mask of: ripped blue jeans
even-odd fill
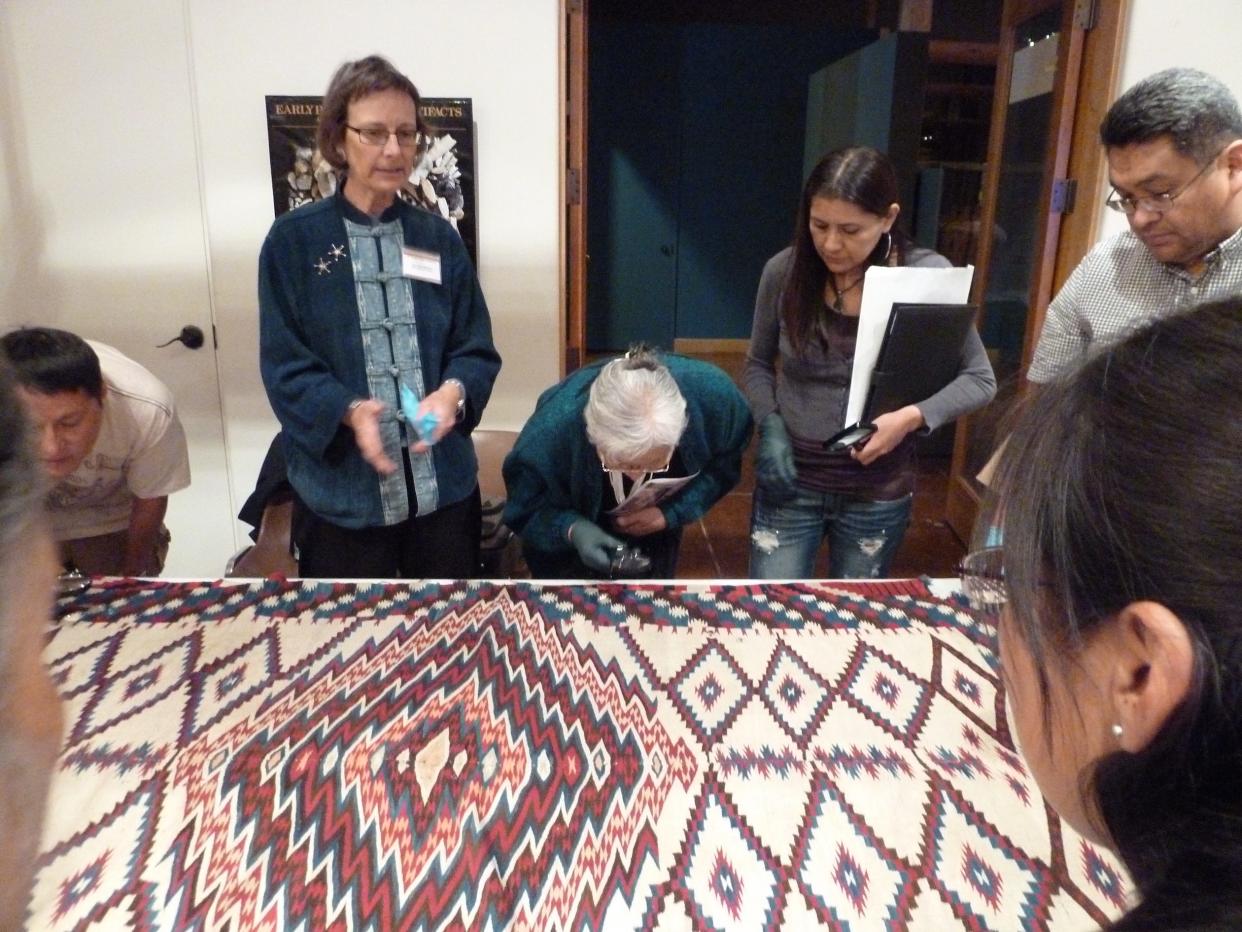
[[[800,487],[794,499],[776,504],[758,486],[754,494],[751,524],[749,573],[752,578],[777,579],[798,579],[812,577],[818,547],[826,536],[829,547],[829,578],[885,578],[909,523],[912,504],[912,495],[889,501],[868,501],[837,493],[820,493]]]

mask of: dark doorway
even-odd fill
[[[730,22],[697,20],[678,3],[679,18],[643,19],[631,4],[596,0],[590,6],[588,181],[588,349],[619,349],[638,339],[671,348],[676,338],[743,338],[748,335],[755,287],[764,262],[790,239],[793,207],[801,184],[808,77],[821,67],[874,39],[875,31],[801,22]]]
[[[806,164],[808,85],[814,73],[873,42],[897,24],[898,3],[768,2],[761,4],[691,2],[672,4],[630,0],[590,0],[588,41],[586,347],[590,352],[618,351],[638,339],[671,349],[676,341],[740,341],[749,336],[755,288],[765,261],[788,242]],[[905,147],[904,174],[915,180],[924,162],[940,164],[940,148],[963,144],[951,125],[961,112],[987,115],[992,72],[986,62],[989,35],[997,35],[999,1],[971,4],[978,16],[948,18],[930,34],[932,53],[920,67],[918,94],[898,89],[891,107],[922,113],[924,80],[934,98],[936,127],[910,130],[917,143]],[[961,151],[947,152],[951,168],[930,177],[926,213],[968,215],[977,202],[977,176]],[[942,62],[947,37],[949,44],[973,43],[986,59],[982,67]],[[936,246],[940,226],[935,220],[912,232]],[[914,218],[919,196],[916,180],[911,184],[906,218]],[[945,100],[971,83],[966,106]],[[986,119],[969,133],[986,144]],[[969,260],[958,247],[954,261]],[[907,165],[916,149],[919,166]]]

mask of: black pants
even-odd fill
[[[480,494],[477,485],[472,494],[462,501],[442,508],[426,516],[412,516],[396,525],[356,529],[342,528],[316,515],[297,502],[302,511],[296,522],[299,574],[304,577],[461,579],[478,577],[481,527]]]
[[[607,579],[607,573],[602,574],[582,563],[573,549],[557,553],[536,550],[523,544],[523,554],[533,579]],[[628,537],[609,531],[630,546],[636,546],[652,560],[651,571],[642,577],[656,579],[675,578],[682,531],[681,526],[641,537]]]

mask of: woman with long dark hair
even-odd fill
[[[876,433],[846,454],[826,452],[823,442],[844,426],[865,274],[870,266],[948,267],[950,262],[933,251],[915,246],[894,226],[900,212],[895,171],[885,154],[869,147],[851,147],[830,152],[813,168],[803,190],[793,243],[766,263],[759,286],[751,339],[742,382],[760,433],[751,532],[750,575],[757,578],[797,578],[811,576],[820,540],[829,539],[829,575],[835,578],[885,576],[908,523],[915,479],[914,435],[928,432],[986,404],[995,394],[995,378],[980,340],[972,329],[962,352],[958,376],[934,396],[875,418]]]
[[[975,603],[999,611],[999,643],[1010,712],[1025,759],[1049,802],[1081,834],[1117,850],[1143,900],[1116,924],[1116,929],[1242,929],[1242,641],[1242,364],[1242,300],[1233,298],[1160,320],[1089,362],[1071,378],[1043,386],[1012,432],[992,485],[995,502],[980,521],[980,535],[999,530],[1004,546],[967,555],[962,580]]]

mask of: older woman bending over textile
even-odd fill
[[[709,364],[678,356],[661,357],[641,347],[616,360],[584,367],[544,393],[502,468],[509,496],[503,519],[521,538],[528,565],[534,578],[606,578],[616,575],[668,578],[675,576],[682,526],[699,518],[737,483],[752,424],[746,403],[726,373]],[[623,559],[629,548],[637,548],[646,560]]]

